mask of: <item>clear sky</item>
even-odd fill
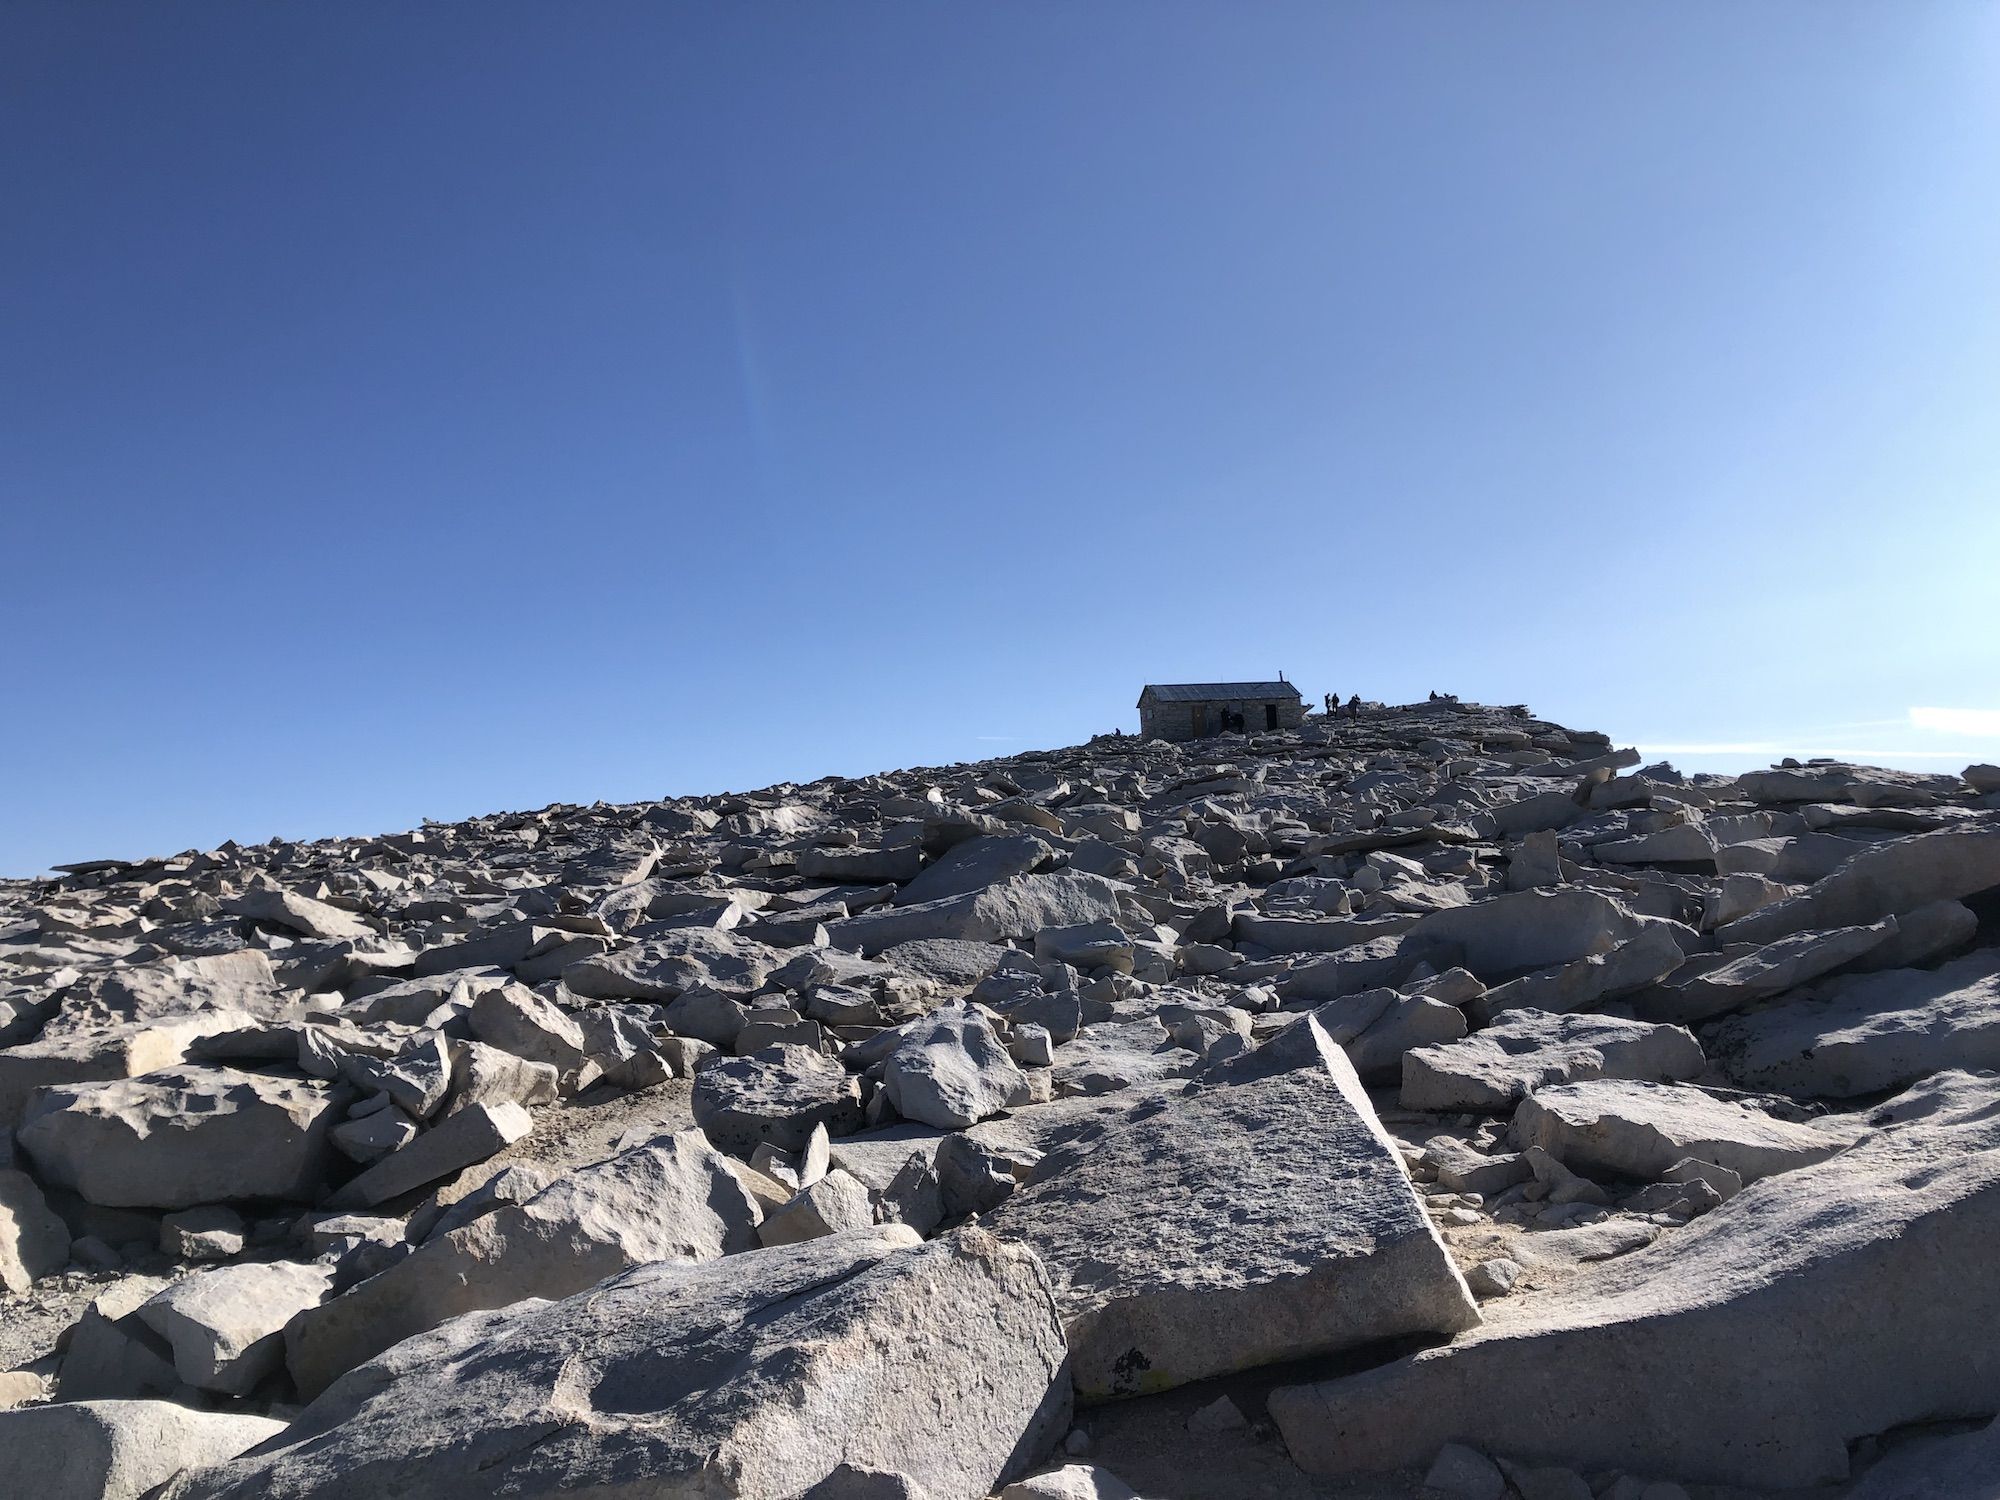
[[[84,3],[17,0],[0,11],[0,704],[0,872],[269,837],[371,832],[549,801],[622,800],[987,756],[1133,726],[1142,682],[1287,674],[1307,692],[1510,701],[1708,769],[1842,750],[1932,770],[2000,756],[2000,7],[1985,3],[1403,4],[1103,0],[1009,4]]]

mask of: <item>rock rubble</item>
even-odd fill
[[[1443,700],[1182,745],[1119,736],[995,761],[630,805],[562,805],[371,838],[235,846],[0,883],[0,1404],[0,1492],[177,1500],[570,1493],[955,1500],[1003,1496],[1246,1493],[1217,1464],[1311,1488],[1367,1476],[1385,1497],[1956,1494],[1988,1473],[2000,1374],[1985,1349],[2000,1185],[2000,772],[1926,776],[1825,762],[1693,777],[1527,713]]]

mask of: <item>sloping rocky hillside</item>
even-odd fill
[[[0,1496],[194,1500],[440,1500],[489,1495],[947,1500],[1295,1496],[1656,1500],[1803,1493],[1871,1500],[2000,1494],[2000,1377],[1989,1334],[2000,1300],[2000,768],[1930,776],[1818,762],[1733,777],[1687,776],[1517,710],[1440,702],[1312,721],[1301,732],[1177,745],[1123,738],[983,763],[631,806],[559,806],[372,838],[220,849],[0,887],[0,1384]]]

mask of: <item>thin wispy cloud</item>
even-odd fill
[[[1964,762],[1978,755],[1979,751],[1964,749],[1935,749],[1805,746],[1790,741],[1657,743],[1640,740],[1634,746],[1646,755],[1725,756],[1789,756],[1801,759],[1824,758],[1862,762],[1883,760],[1914,759]]]
[[[1802,758],[1835,758],[1859,761],[1889,761],[1905,759],[1933,760],[1962,763],[1977,755],[1977,751],[1963,748],[1949,749],[1877,748],[1837,748],[1787,752]]]
[[[1975,709],[1915,707],[1908,710],[1911,727],[1938,732],[2000,737],[2000,709]]]
[[[1861,738],[1861,732],[1894,729],[1908,730],[1913,737],[1948,736],[2000,741],[2000,710],[1926,707],[1912,707],[1899,719],[1856,721],[1801,728],[1788,738],[1770,737],[1724,741],[1635,740],[1636,748],[1649,757],[1743,757],[1829,759],[1860,763],[1929,762],[1961,765],[1993,756],[1993,745],[1939,745],[1936,741],[1884,748],[1879,742],[1854,744],[1849,737]]]
[[[1660,743],[1641,740],[1635,743],[1635,747],[1648,754],[1724,755],[1780,754],[1785,752],[1779,742],[1722,742]]]

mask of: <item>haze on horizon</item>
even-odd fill
[[[507,808],[704,792],[988,756],[1132,727],[1141,683],[1287,675],[1306,693],[1515,702],[1697,771],[1830,754],[1931,771],[2000,757],[2000,326],[2000,9],[1971,3],[1673,8],[1126,4],[1020,7],[364,6],[105,9],[29,0],[0,14],[0,362],[0,617],[11,649],[0,759],[0,873],[268,838],[378,832]]]

